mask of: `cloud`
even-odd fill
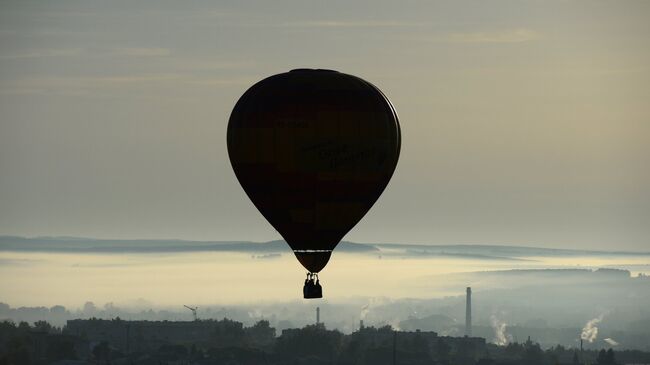
[[[543,38],[539,32],[530,29],[522,28],[516,29],[510,29],[495,31],[483,31],[443,33],[443,32],[428,34],[421,34],[395,35],[390,38],[396,41],[409,41],[435,43],[460,44],[514,44],[534,41]]]
[[[240,78],[198,78],[190,79],[186,80],[187,83],[192,85],[209,86],[235,85],[250,85],[257,81],[252,77],[242,77]]]
[[[171,55],[171,50],[166,48],[136,47],[126,47],[122,48],[115,48],[111,50],[98,50],[77,48],[63,49],[29,49],[17,50],[13,52],[6,52],[0,56],[0,59],[28,59],[35,58],[58,57],[94,56],[99,57],[111,56],[122,57],[163,57]]]
[[[0,258],[0,265],[5,266],[22,266],[34,264],[43,262],[45,260],[24,259],[23,259],[22,259]]]
[[[180,74],[169,73],[171,74],[129,74],[123,75],[68,77],[50,77],[36,78],[21,80],[22,85],[48,87],[70,87],[77,86],[100,85],[107,85],[133,83],[145,83],[176,80],[184,76]]]
[[[56,57],[68,57],[81,55],[84,51],[80,48],[74,48],[70,49],[29,49],[17,51],[13,53],[9,53],[0,55],[0,59],[22,59],[33,58]]]
[[[141,262],[135,262],[131,263],[75,263],[70,265],[70,267],[75,268],[108,268],[129,267],[137,266],[139,267],[143,265],[143,263]]]
[[[169,49],[165,48],[154,48],[137,47],[133,48],[117,48],[110,54],[114,56],[139,57],[161,57],[168,56],[172,53]]]
[[[157,87],[164,85],[172,85],[177,86],[181,84],[190,86],[208,86],[212,87],[236,85],[248,85],[254,82],[255,78],[249,77],[227,78],[208,78],[196,76],[191,74],[175,73],[163,73],[161,74],[122,74],[102,76],[83,76],[26,78],[6,81],[0,88],[0,95],[44,95],[48,94],[77,96],[90,95],[97,96],[100,91],[118,90],[123,93],[135,87],[145,87],[153,85]]]
[[[5,82],[0,89],[0,95],[30,95],[45,94],[68,95],[76,96],[87,95],[98,89],[104,89],[112,87],[123,87],[124,85],[139,84],[147,84],[181,80],[184,76],[180,74],[147,74],[137,75],[131,75],[92,76],[52,77],[24,78]]]
[[[288,27],[320,28],[366,28],[389,27],[407,27],[420,26],[424,25],[423,23],[388,21],[347,21],[325,20],[313,20],[311,21],[304,21],[283,23],[279,26]]]
[[[455,33],[449,34],[446,40],[452,43],[519,43],[532,41],[540,38],[540,34],[532,30],[523,28],[491,32],[477,32]]]

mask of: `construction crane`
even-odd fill
[[[183,306],[190,310],[192,310],[191,311],[193,315],[194,321],[198,321],[197,312],[198,307],[192,307],[185,305]]]

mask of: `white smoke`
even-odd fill
[[[363,321],[369,312],[369,310],[370,304],[367,304],[361,308],[360,317],[361,321],[362,319]]]
[[[619,344],[618,342],[611,338],[605,338],[604,341],[605,342],[611,346],[618,346]]]
[[[494,314],[490,316],[491,320],[491,324],[494,331],[495,336],[494,343],[499,346],[504,346],[508,344],[508,343],[512,341],[512,337],[506,332],[507,327],[507,323],[505,321],[501,320]]]
[[[393,330],[397,331],[401,331],[401,329],[399,325],[400,321],[400,319],[398,318],[393,318],[389,323]]]
[[[247,315],[248,313],[249,318],[254,319],[264,318],[263,317],[262,309],[256,308],[251,311],[248,311]]]
[[[601,316],[595,318],[588,321],[582,330],[581,335],[581,339],[590,342],[588,343],[592,343],[596,340],[598,333],[598,329],[597,325],[602,321],[604,314],[599,315]]]
[[[444,329],[439,332],[439,335],[442,336],[458,337],[462,336],[458,327],[449,327],[451,328]]]

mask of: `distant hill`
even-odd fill
[[[433,245],[413,244],[383,243],[381,244],[372,244],[385,252],[395,251],[420,256],[427,255],[456,256],[454,255],[471,256],[475,256],[472,258],[494,258],[505,259],[539,257],[593,256],[606,255],[608,256],[617,255],[625,256],[634,255],[650,256],[650,252],[598,251],[600,250],[580,250],[547,248],[498,245]]]
[[[229,252],[290,253],[291,251],[285,241],[279,240],[264,242],[238,241],[201,241],[140,239],[132,240],[80,238],[76,237],[36,237],[0,236],[0,251],[68,252],[125,253],[196,252],[216,251]],[[447,245],[355,243],[343,240],[336,248],[337,252],[360,253],[370,253],[389,257],[416,258],[436,256],[486,260],[528,260],[538,257],[597,256],[603,255],[614,256],[650,256],[650,252],[593,251],[588,250],[555,249],[514,246],[480,245]]]
[[[278,240],[266,242],[234,241],[197,241],[175,240],[153,240],[149,239],[141,240],[94,239],[90,238],[66,237],[41,237],[29,238],[13,236],[0,236],[0,251],[68,252],[125,253],[193,252],[206,251],[274,253],[292,253],[289,247],[284,240]],[[378,248],[372,245],[342,241],[337,247],[337,251],[346,252],[379,252]]]

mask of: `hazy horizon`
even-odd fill
[[[10,237],[0,237],[0,296],[0,300],[19,305],[71,305],[88,300],[104,303],[133,301],[142,298],[161,305],[181,304],[184,300],[197,304],[236,304],[264,301],[275,302],[294,298],[308,304],[309,300],[300,299],[305,272],[285,242],[252,243],[204,242],[165,241],[108,241],[52,239],[17,239]],[[447,246],[380,244],[359,244],[344,242],[333,254],[331,261],[321,274],[326,300],[346,300],[353,297],[416,298],[433,298],[461,294],[466,286],[476,286],[478,291],[519,287],[509,281],[480,278],[488,274],[511,270],[582,269],[614,268],[628,270],[632,277],[650,274],[650,253],[605,253],[597,251],[555,250],[507,246]]]
[[[325,296],[318,300],[302,299],[301,290],[305,272],[287,248],[278,245],[272,250],[256,251],[245,245],[243,251],[153,252],[73,252],[13,251],[0,247],[0,320],[29,321],[46,320],[61,327],[70,319],[87,318],[187,321],[192,319],[191,314],[183,305],[198,306],[200,319],[233,319],[249,326],[264,318],[279,330],[314,324],[316,307],[320,307],[322,320],[328,328],[348,333],[358,330],[360,318],[369,326],[389,326],[402,331],[435,331],[444,336],[462,336],[465,287],[473,288],[473,316],[476,335],[499,345],[531,335],[546,348],[558,345],[574,346],[582,328],[595,318],[601,318],[598,335],[584,345],[586,349],[607,346],[603,339],[616,338],[618,349],[649,349],[647,325],[650,316],[650,262],[647,255],[629,254],[610,255],[606,254],[578,255],[571,251],[556,252],[542,249],[533,257],[537,249],[492,250],[493,256],[480,255],[481,247],[422,251],[423,246],[400,249],[399,245],[380,246],[377,251],[350,252],[350,247],[334,252],[332,261],[320,275]]]
[[[49,240],[61,242],[68,240],[91,243],[87,247],[92,250],[92,242],[114,242],[123,245],[132,242],[146,242],[154,244],[157,243],[171,243],[169,242],[206,244],[213,243],[217,244],[226,243],[249,243],[260,244],[282,242],[286,245],[286,250],[291,249],[281,237],[273,239],[255,241],[242,239],[240,240],[221,240],[217,239],[201,240],[194,240],[175,237],[165,238],[154,238],[150,237],[134,238],[98,237],[66,236],[43,235],[35,236],[5,235],[0,233],[0,241],[14,238],[22,240]],[[442,247],[481,247],[525,248],[536,249],[545,249],[563,251],[577,251],[592,252],[615,253],[622,253],[650,255],[650,250],[640,250],[636,251],[628,250],[622,250],[612,247],[608,249],[596,249],[563,247],[548,245],[526,245],[502,243],[498,244],[485,242],[449,243],[409,242],[355,242],[343,239],[340,242],[336,250],[341,251],[341,245],[354,244],[372,246],[388,246],[392,245],[403,246]],[[6,249],[0,242],[0,251],[10,251],[15,250],[12,248]],[[181,251],[183,251],[183,246],[176,246]]]

